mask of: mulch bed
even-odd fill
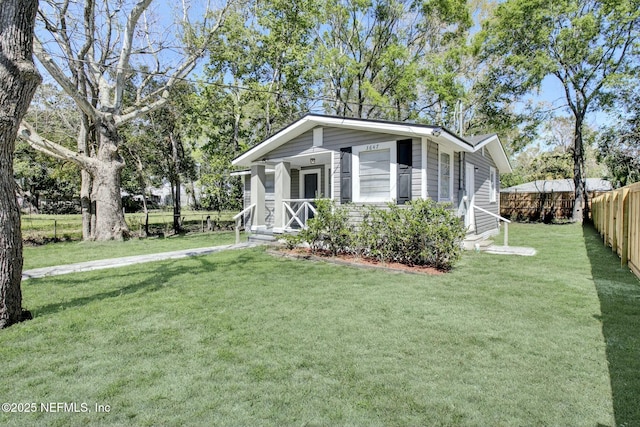
[[[341,255],[333,256],[328,252],[324,252],[313,254],[310,249],[306,248],[287,249],[283,247],[266,250],[269,254],[293,259],[319,261],[327,262],[339,265],[343,265],[357,267],[367,269],[379,269],[393,272],[415,274],[440,275],[446,272],[433,267],[421,266],[410,266],[399,263],[381,263],[376,260],[359,257],[352,255]]]

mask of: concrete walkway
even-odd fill
[[[98,260],[58,266],[46,267],[23,271],[22,276],[22,280],[33,278],[39,278],[79,272],[121,267],[130,265],[172,259],[177,259],[201,255],[205,255],[227,250],[242,249],[256,246],[256,243],[241,243],[237,244],[182,250],[176,251],[109,259]]]
[[[532,256],[536,255],[537,251],[533,248],[526,247],[504,246],[491,245],[486,248],[482,250],[486,253],[501,255],[511,255],[528,256]]]

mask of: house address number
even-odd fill
[[[379,150],[380,148],[380,144],[370,144],[365,146],[365,151],[370,151]]]

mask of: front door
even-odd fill
[[[302,177],[303,175],[302,184],[302,190],[301,194],[304,199],[316,199],[319,195],[319,189],[318,185],[320,176],[319,172],[308,172],[304,171]],[[304,222],[314,217],[313,213],[310,209],[305,212],[304,218]]]
[[[465,225],[469,233],[475,231],[475,225],[474,210],[473,208],[475,200],[475,166],[470,163],[466,163],[465,174],[465,190],[466,202]]]
[[[318,192],[318,173],[308,173],[304,175],[304,195],[303,193],[305,199],[316,199]]]

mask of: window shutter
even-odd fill
[[[397,169],[398,173],[397,188],[397,204],[403,204],[411,200],[411,186],[412,164],[412,139],[404,140],[397,141]]]
[[[352,201],[352,147],[341,148],[340,159],[340,195],[341,205]]]

